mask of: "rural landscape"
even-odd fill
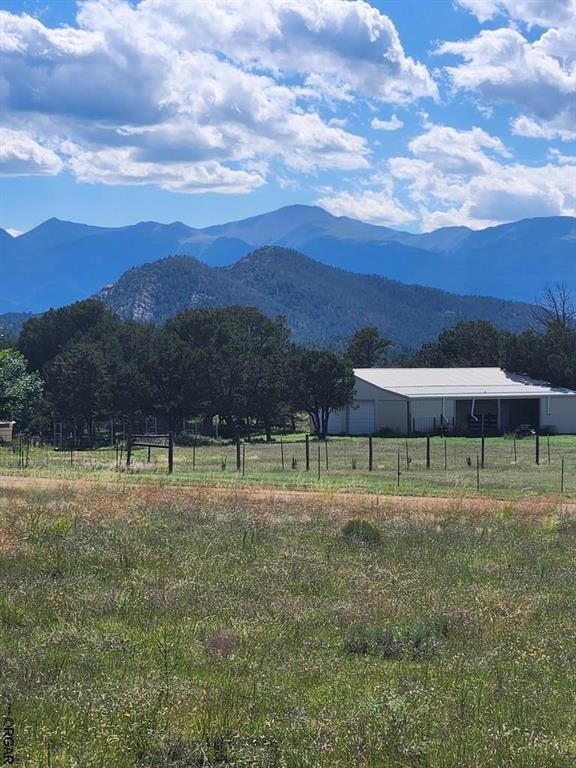
[[[0,0],[0,753],[0,764],[40,768],[570,768],[576,766],[576,87],[576,0],[143,0]]]

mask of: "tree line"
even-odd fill
[[[159,416],[171,431],[177,432],[185,418],[219,419],[221,435],[244,438],[262,432],[269,440],[275,430],[292,428],[296,414],[307,414],[314,434],[325,437],[331,412],[353,402],[354,367],[386,366],[390,342],[374,327],[361,328],[351,337],[343,354],[293,344],[284,318],[271,319],[253,307],[235,307],[186,310],[159,327],[121,319],[98,300],[86,300],[27,319],[16,341],[0,334],[0,418],[16,419],[19,428],[49,434],[54,420],[73,421],[89,441],[97,421],[119,418],[130,427],[142,416]],[[519,334],[500,331],[487,321],[460,322],[412,354],[394,361],[394,365],[432,367],[461,366],[497,366],[576,389],[576,313],[567,290],[560,286],[547,292],[535,310],[534,327]]]
[[[326,436],[330,412],[352,401],[354,378],[351,360],[328,351],[305,348],[293,343],[284,318],[271,319],[252,307],[232,307],[187,310],[159,327],[121,319],[98,300],[85,300],[27,320],[15,345],[0,352],[0,393],[0,411],[36,431],[50,431],[53,419],[73,420],[81,434],[92,436],[95,422],[115,418],[132,425],[143,415],[160,417],[170,431],[178,431],[185,418],[219,418],[220,433],[234,438],[263,432],[269,440],[274,430],[290,428],[295,413],[307,413],[317,435]],[[22,395],[19,400],[11,395],[8,380],[17,381]]]

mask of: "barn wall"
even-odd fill
[[[379,388],[372,384],[357,378],[355,383],[354,400],[377,400],[385,398],[387,400],[397,400],[404,401],[403,397],[394,393]]]
[[[383,429],[389,429],[400,434],[405,434],[407,426],[407,403],[406,399],[396,398],[394,399],[376,400],[376,431]]]
[[[416,432],[428,433],[441,428],[441,418],[443,410],[442,398],[429,398],[425,399],[411,399],[411,427]],[[455,403],[454,399],[444,398],[444,416],[447,421],[444,422],[445,426],[454,424],[455,408]]]
[[[543,396],[540,400],[540,430],[545,433],[549,427],[551,431],[563,434],[571,434],[576,433],[576,396],[567,395],[559,397],[550,396],[550,414],[547,413],[547,398]]]

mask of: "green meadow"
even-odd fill
[[[0,649],[2,707],[14,719],[16,764],[32,768],[202,768],[226,766],[264,768],[421,766],[426,768],[575,766],[576,754],[576,515],[552,501],[547,506],[486,501],[473,507],[468,500],[412,499],[401,508],[392,500],[335,494],[252,493],[249,488],[172,487],[141,483],[55,481],[40,489],[34,479],[4,479],[0,488]]]
[[[0,474],[69,479],[90,478],[119,483],[197,485],[232,487],[266,487],[386,494],[458,496],[488,495],[498,498],[518,499],[539,496],[576,496],[576,436],[541,436],[539,442],[539,460],[536,464],[536,439],[485,438],[483,463],[481,438],[431,437],[430,442],[430,467],[426,459],[426,438],[373,438],[372,471],[369,471],[369,438],[332,437],[325,442],[309,441],[309,468],[307,472],[304,435],[294,435],[283,438],[277,437],[272,443],[256,440],[241,444],[239,471],[236,446],[232,442],[175,448],[173,476],[167,476],[167,451],[135,448],[131,467],[127,469],[125,452],[119,453],[113,448],[102,448],[92,451],[57,451],[43,447],[31,447],[22,458],[16,441],[13,447],[0,447]]]

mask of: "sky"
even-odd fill
[[[0,226],[17,235],[52,217],[106,226],[120,226],[144,220],[181,221],[195,228],[242,218],[292,204],[319,205],[334,214],[414,232],[459,225],[481,228],[532,216],[576,215],[576,0],[197,0],[0,0]]]

